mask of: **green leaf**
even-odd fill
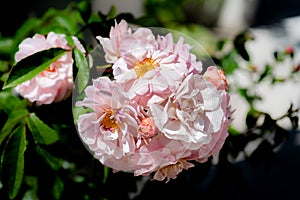
[[[41,120],[37,117],[35,113],[30,113],[30,115],[28,119],[27,117],[27,122],[28,126],[32,133],[36,143],[48,145],[55,143],[59,138],[59,137],[56,131],[51,128]]]
[[[76,123],[77,125],[77,121],[80,115],[85,114],[92,111],[91,110],[91,109],[84,107],[78,107],[74,106],[72,109],[73,117],[75,125]],[[83,92],[82,94],[84,94]]]
[[[84,89],[88,83],[89,81],[90,71],[87,60],[85,56],[80,50],[76,49],[74,49],[74,54],[76,65],[79,70],[78,71],[77,76],[78,92],[81,93]]]
[[[40,24],[41,22],[39,18],[29,17],[20,27],[16,32],[14,39],[15,45],[19,44],[25,38],[34,33],[35,33],[35,29],[40,28]]]
[[[53,8],[48,9],[46,13],[39,19],[41,19],[41,23],[40,27],[42,27],[42,30],[38,30],[39,33],[41,33],[45,34],[51,32],[49,31],[53,31],[57,33],[63,33],[69,35],[74,35],[80,30],[81,26],[84,22],[80,14],[79,10],[76,10],[74,6],[70,5],[65,9],[64,10],[60,10]]]
[[[63,27],[63,28],[68,30],[70,32],[68,33],[75,34],[78,30],[78,28],[74,22],[73,24],[73,19],[74,15],[73,14],[71,18],[67,13],[61,13],[54,18],[54,23],[56,22],[58,26]]]
[[[60,198],[63,192],[64,188],[64,183],[62,179],[58,176],[57,175],[52,189],[52,191],[53,195],[55,200],[61,199]]]
[[[110,8],[110,9],[107,15],[107,19],[114,19],[115,18],[117,14],[117,10],[115,6],[113,4]]]
[[[260,82],[272,73],[272,67],[270,65],[266,65],[264,71],[263,72],[260,76],[258,80],[258,82]]]
[[[228,127],[228,130],[229,134],[235,136],[236,135],[240,135],[241,134],[240,131],[235,128],[231,125]]]
[[[246,49],[246,45],[245,47],[246,42],[250,39],[252,39],[252,37],[249,32],[243,32],[239,34],[238,34],[234,40],[233,43],[234,43],[234,47],[235,47],[238,53],[244,60],[249,61],[250,61],[250,57]]]
[[[38,195],[37,197],[38,187],[38,178],[34,176],[26,176],[25,179],[26,184],[30,187],[30,189],[26,191],[26,192],[23,197],[22,200],[39,200]]]
[[[64,162],[63,160],[56,157],[55,157],[47,151],[39,146],[37,144],[35,147],[36,152],[45,160],[45,162],[55,171],[56,171],[61,168]]]
[[[7,189],[9,198],[14,199],[18,193],[22,182],[23,181],[24,161],[24,154],[26,147],[26,130],[24,125],[22,125],[15,129],[15,130],[9,139],[6,145],[5,145],[3,153],[1,157],[1,162],[2,172],[3,184]]]
[[[236,62],[236,57],[237,53],[234,51],[233,51],[228,54],[229,55],[224,56],[222,60],[221,61],[221,66],[223,70],[224,70],[226,74],[230,75],[231,74],[239,67],[237,61]]]
[[[88,21],[88,20],[92,13],[91,2],[89,1],[82,1],[77,4],[77,8],[79,11],[81,16],[84,21]]]
[[[1,60],[0,61],[0,71],[1,73],[5,73],[9,71],[10,67],[9,65],[9,61]]]
[[[23,109],[20,110],[18,109],[16,110],[10,114],[6,122],[2,128],[0,132],[0,146],[4,140],[12,133],[14,128],[19,124],[24,124],[24,120],[27,116],[29,113],[27,110]]]
[[[18,109],[26,108],[27,104],[26,105],[26,101],[20,99],[12,94],[12,92],[8,90],[5,90],[0,92],[0,109],[9,114],[14,111]]]
[[[43,71],[48,67],[49,67],[51,63],[55,61],[67,52],[65,50],[58,48],[52,48],[52,49],[41,51],[34,54],[23,59],[13,66],[3,88],[4,89],[17,86],[17,85],[22,83],[27,80],[31,79],[38,74]]]
[[[11,51],[13,50],[14,44],[14,40],[11,38],[1,38],[0,36],[0,54],[3,54],[10,55]]]
[[[105,184],[108,178],[109,172],[110,172],[110,168],[109,168],[105,166],[103,168],[103,178],[102,182]]]

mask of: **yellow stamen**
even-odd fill
[[[104,130],[108,130],[112,132],[114,132],[118,130],[119,129],[117,121],[115,120],[113,116],[112,111],[108,111],[105,115],[101,122],[100,123],[100,124],[103,128]]]
[[[144,60],[137,63],[136,62],[135,69],[136,73],[138,77],[141,77],[149,71],[154,69],[157,65],[158,64],[154,62],[156,61],[151,58],[145,58]]]

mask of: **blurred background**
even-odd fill
[[[293,63],[287,62],[282,63],[275,71],[278,75],[285,74],[287,66],[300,63],[300,10],[300,0],[175,0],[171,1],[163,0],[91,0],[93,10],[108,13],[112,6],[115,6],[117,13],[130,13],[143,22],[145,26],[161,26],[180,31],[190,36],[202,45],[208,54],[215,51],[216,42],[220,39],[227,38],[232,38],[244,31],[249,31],[254,39],[246,43],[246,47],[253,64],[258,70],[274,60],[274,51],[283,50],[288,47],[293,47],[294,53]],[[249,166],[243,159],[237,160],[232,172],[238,168],[239,180],[234,176],[232,180],[230,175],[222,178],[228,179],[222,181],[216,186],[211,181],[215,175],[214,168],[210,169],[207,177],[202,181],[196,181],[197,172],[193,170],[191,174],[196,177],[189,177],[179,183],[170,184],[169,190],[165,191],[153,183],[143,184],[145,180],[141,179],[141,189],[131,194],[132,197],[140,196],[136,199],[149,199],[156,196],[160,192],[172,192],[172,188],[177,189],[191,187],[189,191],[209,197],[214,190],[207,188],[212,187],[222,188],[223,199],[299,199],[300,173],[300,136],[298,131],[294,131],[290,138],[278,148],[277,159],[273,166],[266,172],[263,163],[254,167]],[[30,17],[39,17],[50,8],[64,9],[70,2],[78,1],[60,0],[29,0],[25,1],[2,1],[0,16],[0,33],[3,37],[13,35],[26,19]],[[289,107],[291,103],[297,107],[300,107],[300,82],[286,81],[280,85],[272,86],[269,82],[260,84],[254,91],[263,98],[254,106],[276,118],[282,116]],[[236,129],[242,131],[246,128],[245,119],[249,106],[241,96],[232,94],[231,105],[235,111],[233,125]],[[252,83],[251,76],[246,75],[243,70],[237,70],[228,80],[246,87]],[[282,120],[281,125],[288,129],[292,128],[288,122]],[[250,151],[258,144],[254,143],[249,146]],[[156,191],[153,194],[153,187]],[[243,61],[238,64],[243,65]]]

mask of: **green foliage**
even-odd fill
[[[25,127],[24,125],[20,125],[12,132],[5,145],[1,157],[1,167],[2,175],[1,175],[3,182],[5,188],[6,186],[8,193],[8,195],[10,199],[14,199],[17,195],[21,186],[23,180],[24,162],[24,153],[26,148],[25,131]]]
[[[49,145],[55,143],[59,138],[59,137],[56,131],[51,128],[38,118],[35,113],[31,113],[27,119],[27,123],[29,128],[33,135],[34,139],[36,143],[41,144]]]
[[[78,92],[81,93],[87,85],[88,84],[90,79],[89,75],[90,69],[88,65],[87,60],[85,56],[80,50],[76,49],[74,49],[74,54],[76,65],[78,69],[77,83],[78,87]]]

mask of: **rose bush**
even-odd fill
[[[146,12],[143,17],[135,17],[129,13],[117,14],[114,7],[106,14],[95,12],[87,1],[73,2],[62,10],[51,8],[38,17],[30,17],[11,35],[0,34],[0,122],[0,199],[154,199],[167,192],[169,198],[193,199],[196,195],[205,198],[226,198],[230,190],[230,195],[244,193],[249,195],[241,166],[262,163],[270,169],[283,142],[289,138],[291,132],[281,126],[280,122],[284,120],[291,123],[291,130],[298,127],[298,109],[291,105],[284,115],[274,119],[269,113],[260,111],[257,107],[262,98],[256,91],[258,85],[267,82],[278,84],[299,78],[299,67],[294,59],[296,50],[290,47],[274,53],[274,63],[270,63],[260,69],[253,65],[251,58],[247,53],[246,43],[252,39],[248,32],[244,32],[231,39],[215,38],[212,32],[203,31],[203,26],[188,22],[190,12],[184,21],[179,11],[185,8],[183,0],[175,1],[147,1]],[[231,123],[234,114],[231,108],[239,109],[239,105],[230,105],[232,95],[241,97],[249,107],[245,121],[246,130],[237,130]],[[293,64],[287,77],[278,76],[273,70],[275,65],[281,65],[284,60]],[[233,76],[238,70],[252,80],[248,85]],[[192,36],[197,42],[190,40],[185,35]],[[253,143],[257,145],[249,152]],[[177,22],[170,21],[169,15]],[[236,189],[233,185],[241,186]]]

